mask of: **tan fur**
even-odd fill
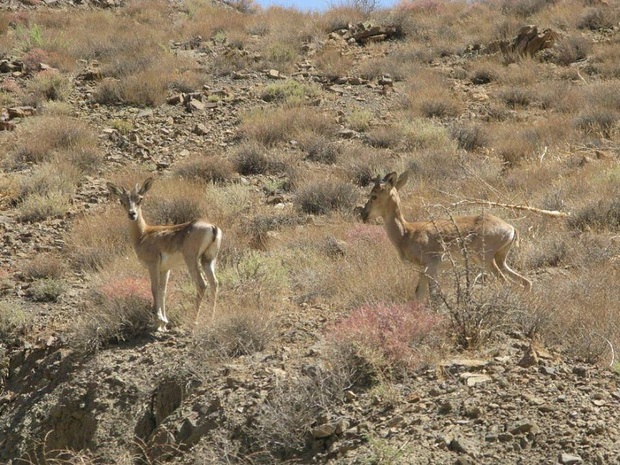
[[[196,305],[196,320],[197,320],[207,287],[205,275],[212,288],[212,315],[215,312],[218,284],[215,274],[215,266],[222,239],[222,233],[220,229],[204,220],[199,220],[177,225],[148,225],[142,216],[141,203],[144,195],[151,187],[153,179],[149,177],[140,188],[136,187],[130,191],[124,188],[119,188],[108,182],[108,188],[113,195],[117,196],[127,211],[130,221],[130,235],[137,257],[149,270],[151,281],[151,288],[154,301],[154,308],[160,322],[158,330],[166,331],[168,322],[165,306],[165,301],[170,270],[179,267],[186,266],[197,288]]]
[[[420,277],[415,296],[422,301],[428,296],[429,280],[436,283],[438,272],[442,269],[451,265],[453,260],[463,262],[466,252],[468,258],[484,267],[500,280],[507,281],[517,281],[527,288],[531,289],[531,282],[511,269],[506,263],[508,252],[518,238],[518,232],[514,227],[499,218],[489,214],[458,217],[431,221],[409,222],[405,220],[400,211],[400,199],[397,191],[407,182],[408,176],[406,172],[399,176],[394,172],[385,176],[384,180],[377,180],[361,213],[362,219],[367,222],[378,217],[383,218],[385,229],[390,240],[396,248],[401,258],[420,267]]]

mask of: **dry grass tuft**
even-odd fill
[[[351,184],[340,181],[327,179],[310,182],[300,187],[296,192],[294,201],[297,208],[300,212],[308,214],[322,215],[336,211],[347,212],[352,211],[359,198],[359,191]]]
[[[84,217],[74,222],[67,241],[67,252],[71,265],[77,270],[95,271],[100,270],[119,256],[128,256],[133,253],[130,248],[127,230],[128,226],[126,217],[118,206],[93,215]]]
[[[235,177],[232,163],[227,159],[216,156],[202,156],[183,161],[175,170],[175,174],[181,178],[194,182],[200,182],[222,184],[232,181]]]
[[[14,163],[40,163],[51,160],[59,153],[65,154],[71,151],[92,150],[96,145],[96,137],[88,125],[81,121],[74,118],[41,116],[31,118],[25,122],[21,129],[20,142],[13,152]]]
[[[199,348],[206,357],[226,360],[232,358],[248,355],[265,350],[268,345],[275,335],[275,323],[270,313],[263,308],[236,307],[232,309],[228,308],[225,315],[219,317],[196,335],[195,338]]]
[[[255,141],[267,147],[273,147],[292,140],[301,134],[311,132],[328,136],[333,136],[336,131],[336,121],[328,117],[322,111],[309,107],[295,107],[289,108],[285,107],[276,109],[260,110],[245,114],[242,118],[242,123],[239,130],[242,137],[250,141]]]
[[[285,166],[282,162],[269,155],[270,152],[264,147],[256,143],[249,142],[239,146],[234,156],[234,161],[237,172],[243,175],[275,174],[283,171]]]
[[[69,270],[63,257],[56,253],[39,253],[23,267],[23,274],[29,279],[59,279]]]
[[[13,302],[6,300],[0,300],[0,337],[6,345],[20,344],[23,336],[27,334],[32,325],[32,312],[26,311],[20,303]]]

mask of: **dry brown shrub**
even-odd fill
[[[310,179],[298,188],[295,193],[294,203],[300,212],[308,214],[323,215],[336,211],[347,212],[351,212],[358,201],[359,195],[357,188],[351,184],[343,182],[337,179],[329,178]]]
[[[617,323],[619,319],[617,302],[620,298],[618,286],[614,284],[619,279],[617,266],[612,263],[607,262],[585,269],[578,269],[569,275],[558,275],[547,284],[545,298],[542,303],[550,321],[544,332],[540,332],[546,342],[560,346],[571,356],[589,363],[603,362],[607,364],[611,359],[610,347],[617,347],[620,342],[620,328]]]
[[[84,302],[82,310],[76,319],[71,322],[71,327],[69,331],[69,344],[83,352],[89,353],[105,348],[111,344],[120,343],[144,336],[151,332],[154,321],[149,281],[147,277],[138,275],[133,272],[128,272],[123,265],[117,264],[112,271],[102,276],[102,281],[93,289]]]
[[[164,0],[133,0],[126,3],[120,13],[124,17],[130,18],[136,23],[143,25],[150,25],[154,27],[160,27],[167,22],[170,17],[174,12],[171,8],[170,4]]]
[[[353,69],[354,59],[352,55],[347,55],[338,47],[325,47],[315,56],[316,67],[319,73],[328,80],[334,80],[340,77],[347,77],[351,75],[351,70]]]
[[[576,25],[578,29],[587,29],[591,30],[606,29],[612,29],[617,24],[619,16],[617,11],[613,11],[607,7],[598,7],[594,8],[588,8],[582,13]]]
[[[96,145],[96,137],[88,125],[80,120],[72,118],[42,116],[28,119],[20,128],[21,132],[19,136],[20,141],[14,151],[13,157],[16,163],[40,163],[52,160],[60,152],[64,153],[77,150],[92,150]]]
[[[23,337],[31,331],[34,321],[34,314],[23,306],[22,302],[15,302],[2,299],[0,302],[0,335],[5,346],[18,346],[23,344]]]
[[[310,135],[300,138],[301,140],[300,146],[306,153],[307,159],[315,162],[327,164],[335,164],[338,160],[342,147],[335,142],[324,136],[316,133],[311,133]]]
[[[143,204],[143,212],[148,224],[180,224],[202,218],[206,215],[209,210],[205,197],[205,188],[204,184],[181,180],[173,178],[171,179],[159,179],[155,182],[154,186],[145,198]]]
[[[242,116],[242,123],[239,129],[240,135],[246,139],[255,141],[267,147],[273,147],[293,139],[302,133],[314,132],[328,137],[335,134],[337,128],[335,120],[326,116],[322,111],[311,107],[298,107],[288,108],[284,107],[250,112]]]
[[[385,301],[406,302],[414,298],[415,285],[417,277],[412,268],[401,262],[395,249],[388,239],[382,226],[361,224],[360,222],[351,222],[350,216],[345,215],[343,220],[338,214],[332,214],[329,229],[307,227],[280,231],[280,240],[287,245],[287,253],[284,259],[284,264],[289,271],[291,285],[294,290],[297,302],[320,303],[329,302],[334,308],[349,309],[358,307],[365,304]],[[335,238],[344,241],[343,255],[334,257],[327,254],[330,250],[321,245],[328,233]]]
[[[210,38],[221,40],[231,36],[247,35],[246,30],[248,24],[253,16],[236,13],[226,9],[215,6],[208,2],[194,2],[186,12],[186,16],[180,27],[180,34],[185,40],[200,36],[207,39]]]
[[[115,102],[133,105],[155,107],[165,103],[168,93],[168,88],[173,81],[173,74],[163,70],[169,70],[161,61],[144,70],[122,79],[119,83],[120,87],[121,102]]]
[[[401,103],[404,109],[411,111],[415,115],[420,115],[430,118],[434,117],[441,118],[455,117],[461,112],[461,105],[457,98],[452,91],[449,82],[440,74],[434,71],[420,70],[407,82],[407,88],[405,93],[402,98]]]
[[[229,359],[264,351],[275,336],[275,321],[268,308],[263,305],[246,301],[244,305],[226,306],[226,313],[216,311],[215,320],[197,330],[194,336],[198,349],[205,358]]]
[[[466,161],[457,151],[451,150],[424,150],[412,154],[407,157],[405,167],[410,171],[410,175],[421,185],[428,186],[433,186],[439,189],[446,189],[455,182],[465,179],[468,173],[464,169],[464,165]]]
[[[277,156],[272,155],[273,151],[269,151],[264,147],[255,142],[249,142],[241,145],[237,148],[234,156],[234,160],[236,171],[242,175],[276,174],[284,171],[285,166],[281,159]]]
[[[471,82],[476,85],[482,85],[497,81],[500,79],[504,71],[503,66],[495,60],[489,59],[475,61],[471,66],[470,77]]]
[[[569,35],[561,38],[552,51],[550,55],[553,62],[559,65],[568,66],[585,58],[591,53],[592,47],[591,41],[579,35]]]
[[[292,214],[274,214],[270,212],[268,213],[261,213],[252,217],[250,221],[246,221],[242,226],[244,233],[250,237],[250,243],[253,247],[261,249],[267,249],[269,242],[270,233],[278,232],[287,228],[297,226],[305,223],[304,219],[300,216]]]
[[[547,5],[547,0],[504,0],[500,2],[500,7],[503,14],[510,16],[514,16],[521,19],[525,19],[534,15],[544,9]]]
[[[593,46],[589,65],[587,69],[590,74],[600,74],[603,78],[614,79],[620,78],[620,39],[617,38],[603,43],[598,43]]]
[[[19,220],[25,222],[37,222],[45,220],[49,218],[58,218],[67,214],[71,208],[69,196],[58,191],[52,191],[45,194],[32,194],[25,198],[19,205],[18,216]]]
[[[30,279],[60,279],[67,271],[67,265],[65,259],[60,254],[47,252],[49,253],[42,253],[37,255],[23,266],[23,272],[26,277]]]
[[[68,16],[58,12],[57,18],[44,24],[47,51],[72,58],[74,63],[80,60],[96,60],[101,64],[101,68],[105,75],[117,77],[126,76],[144,68],[162,53],[161,43],[166,43],[170,38],[171,24],[167,14],[161,12],[166,8],[164,1],[152,2],[152,7],[142,9],[137,5],[131,11],[131,15],[123,14],[118,15],[109,10],[80,11]],[[96,29],[91,26],[97,24]]]
[[[415,70],[421,61],[425,61],[424,56],[420,54],[418,50],[414,48],[402,47],[386,56],[381,56],[371,60],[367,60],[361,63],[359,67],[359,75],[366,79],[373,80],[377,80],[384,76],[389,76],[396,81],[406,81],[410,76],[415,74]]]
[[[33,79],[28,82],[26,89],[28,96],[22,100],[25,104],[37,107],[41,106],[43,102],[48,100],[57,101],[65,101],[68,97],[71,91],[71,84],[68,77],[55,70],[38,72]]]
[[[24,200],[32,195],[46,195],[55,192],[68,196],[74,193],[79,177],[79,173],[74,166],[65,161],[56,159],[50,162],[43,163],[33,170],[31,175],[20,180],[20,199]]]
[[[366,134],[366,142],[372,147],[378,149],[397,149],[401,144],[403,131],[401,127],[394,125],[381,125],[375,127]]]
[[[107,78],[101,81],[95,90],[93,98],[96,102],[104,104],[130,104],[140,106],[158,106],[166,102],[169,90],[179,85],[179,79],[184,76],[177,66],[184,64],[184,60],[178,60],[172,56],[160,53],[157,58],[153,58],[151,62],[138,69],[129,71],[117,78]]]
[[[534,84],[540,78],[545,75],[546,70],[541,64],[528,57],[520,57],[517,61],[504,67],[502,71],[499,75],[498,83],[505,86],[511,86],[521,88],[526,88]]]
[[[393,167],[394,161],[391,157],[391,152],[379,149],[372,149],[363,145],[354,144],[346,145],[343,149],[340,158],[340,164],[344,169],[350,180],[360,187],[364,187],[368,185],[380,174],[389,172],[389,168]]]
[[[500,99],[504,101],[509,108],[514,109],[521,107],[528,107],[532,102],[534,98],[533,91],[532,93],[531,89],[519,87],[511,87],[501,91],[499,95]]]
[[[347,28],[349,24],[359,23],[365,19],[364,15],[357,9],[351,7],[341,6],[335,6],[325,11],[319,18],[319,25],[323,30],[324,32],[328,33]]]
[[[317,419],[327,415],[345,401],[343,395],[355,375],[347,371],[347,367],[332,358],[323,365],[313,366],[309,373],[301,376],[290,376],[280,382],[265,401],[254,422],[244,427],[244,435],[258,452],[254,456],[262,463],[279,463],[293,460],[307,450],[312,428],[316,423]]]
[[[130,256],[132,252],[128,236],[128,220],[125,213],[121,211],[121,206],[107,209],[94,215],[90,215],[75,221],[67,239],[67,247],[66,252],[73,267],[78,270],[93,271],[100,270],[119,256]]]
[[[466,126],[462,125],[460,126],[453,126],[451,129],[451,135],[456,140],[458,148],[463,149],[470,152],[487,146],[489,138],[487,133],[484,127],[479,125],[472,125]]]
[[[232,163],[227,159],[217,155],[215,156],[196,156],[182,162],[175,170],[176,175],[187,180],[196,182],[200,181],[208,183],[212,183],[221,184],[229,182],[235,177]]]
[[[547,151],[561,146],[566,142],[571,140],[574,135],[573,128],[565,116],[560,115],[554,118],[550,118],[540,124],[528,125],[523,124],[517,127],[509,125],[494,126],[492,131],[489,131],[493,138],[491,145],[499,156],[510,166],[517,165],[523,161],[535,159],[539,160],[546,155]]]

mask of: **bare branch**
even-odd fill
[[[547,210],[524,205],[508,204],[497,202],[478,199],[466,199],[451,204],[452,207],[463,205],[483,205],[497,207],[507,208],[516,210],[529,211],[554,217],[569,217],[570,213],[553,210]]]

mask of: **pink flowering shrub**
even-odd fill
[[[124,277],[121,279],[109,281],[100,286],[98,290],[105,299],[110,300],[125,300],[129,298],[135,298],[150,303],[151,299],[150,283],[147,278],[139,277]]]
[[[124,276],[112,279],[95,288],[86,301],[82,312],[73,324],[72,339],[73,345],[86,352],[95,351],[106,347],[110,344],[119,343],[140,337],[151,332],[155,318],[152,311],[152,301],[149,278]]]
[[[385,242],[388,240],[384,228],[377,225],[375,225],[356,223],[346,232],[346,241],[357,242],[361,242],[376,243]]]
[[[416,302],[401,304],[381,302],[373,305],[365,305],[353,311],[330,328],[327,338],[330,343],[342,353],[348,354],[349,359],[359,364],[359,370],[367,372],[362,376],[368,380],[394,376],[425,364],[433,346],[442,338],[436,337],[443,333],[444,319]]]

